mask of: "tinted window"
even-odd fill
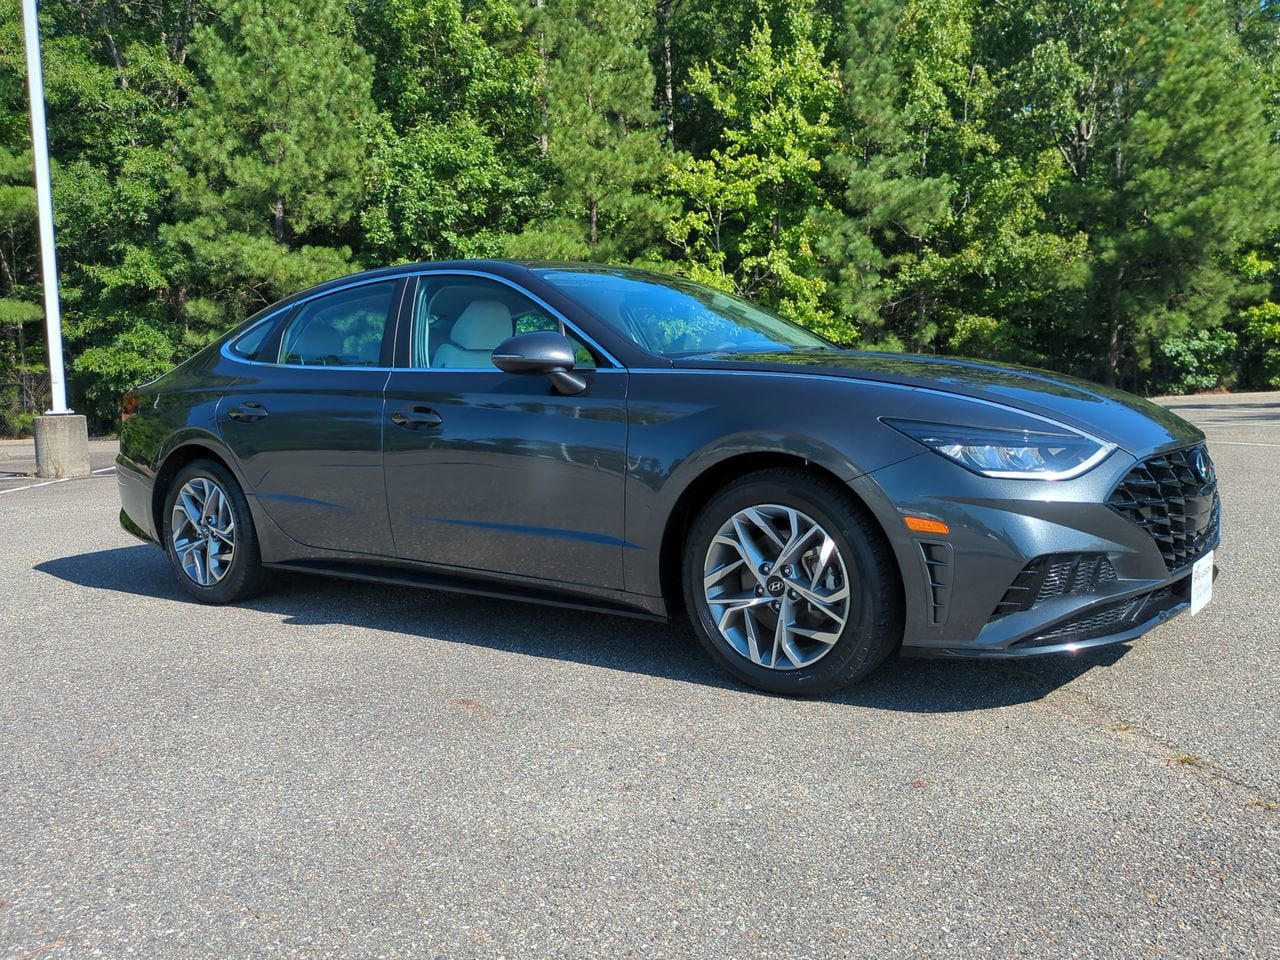
[[[231,344],[231,351],[238,356],[247,360],[259,360],[259,353],[272,330],[276,325],[275,321],[269,320],[259,324]]]
[[[551,314],[531,299],[505,284],[484,278],[459,276],[429,277],[420,278],[416,296],[411,347],[411,365],[417,368],[494,369],[490,357],[494,348],[512,335],[543,330],[565,333],[575,345],[576,367],[593,369],[595,361],[590,352]]]
[[[829,349],[832,345],[818,335],[735,296],[679,278],[622,270],[545,270],[540,275],[581,304],[606,323],[647,351],[666,356],[688,355],[715,352],[752,352],[793,349]]]
[[[320,297],[303,305],[284,331],[279,356],[279,363],[297,365],[340,366],[380,366],[382,347],[396,284],[392,281],[364,285]]]

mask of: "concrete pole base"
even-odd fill
[[[91,469],[88,448],[87,421],[84,416],[69,414],[52,414],[34,418],[34,435],[36,452],[37,476],[41,478],[70,478],[91,476]]]

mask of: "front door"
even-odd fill
[[[549,581],[622,589],[622,567],[627,373],[619,368],[601,369],[585,346],[580,347],[578,370],[588,382],[585,392],[571,396],[558,394],[544,375],[511,375],[497,370],[488,359],[491,350],[510,335],[541,329],[565,329],[552,312],[507,284],[485,277],[431,275],[418,282],[407,368],[394,370],[387,386],[384,458],[388,503],[397,552],[402,558],[453,567],[513,574]]]

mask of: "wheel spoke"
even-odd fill
[[[791,602],[784,598],[781,604],[774,632],[774,638],[771,659],[768,665],[777,668],[780,653],[785,651],[788,639],[789,620],[793,612]]]
[[[191,543],[187,548],[183,565],[189,576],[197,583],[201,585],[207,585],[207,566],[204,555],[207,546],[202,539]]]
[[[747,643],[749,659],[754,663],[764,665],[761,657],[759,639],[757,628],[757,620],[753,610],[747,609],[742,612]]]
[[[802,547],[817,533],[821,532],[821,528],[814,523],[802,532],[798,529],[800,524],[799,519],[793,519],[793,534],[781,551],[775,564],[779,566],[790,564],[796,556],[800,554]]]
[[[760,596],[753,594],[745,594],[741,595],[708,597],[708,604],[727,605],[729,612],[765,605],[771,602],[769,596]]]
[[[214,487],[209,491],[209,496],[205,503],[205,520],[211,523],[217,522],[220,518],[225,502],[222,492],[219,488]]]
[[[839,632],[820,630],[793,625],[790,629],[790,632],[796,635],[816,640],[829,646],[834,644],[839,638]]]
[[[187,520],[192,526],[199,528],[203,518],[203,502],[196,502],[194,490],[188,486],[182,490],[180,496],[181,506]]]
[[[792,584],[792,588],[813,608],[837,624],[837,628],[842,628],[846,618],[845,613],[834,605],[843,600],[847,599],[849,592],[847,587],[843,587],[829,595],[824,595],[811,590],[799,584]]]
[[[709,589],[718,583],[730,573],[742,567],[745,562],[745,558],[741,557],[735,561],[721,565],[704,576],[704,589]]]
[[[739,514],[733,518],[733,526],[739,551],[750,567],[756,579],[762,582],[764,576],[762,572],[764,565],[769,563],[770,559],[757,546]]]
[[[763,532],[775,543],[778,548],[782,548],[784,541],[778,535],[774,526],[767,518],[763,516],[758,508],[750,508],[740,514]]]
[[[836,546],[834,540],[823,532],[823,541],[818,553],[810,583],[810,589],[816,589],[823,573],[827,570],[833,557],[836,553]]]

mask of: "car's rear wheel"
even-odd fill
[[[685,597],[696,634],[713,659],[740,680],[769,692],[820,697],[866,676],[888,656],[902,639],[902,605],[891,550],[875,523],[841,486],[795,468],[758,472],[739,479],[708,502],[694,522],[684,552]]]
[[[243,492],[234,478],[221,464],[207,460],[196,460],[186,465],[175,475],[166,492],[163,510],[164,543],[171,565],[184,589],[203,603],[224,604],[248,598],[260,590],[266,579],[253,522]]]

